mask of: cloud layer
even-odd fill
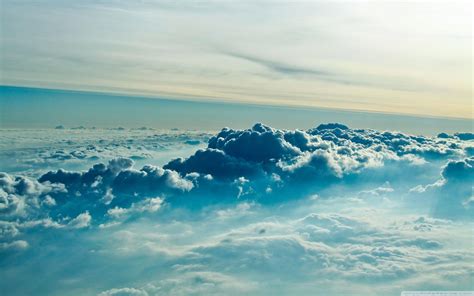
[[[303,296],[323,288],[330,294],[399,294],[397,282],[408,288],[454,288],[453,283],[468,289],[473,275],[469,267],[474,257],[468,238],[472,233],[474,164],[472,134],[441,134],[437,137],[416,136],[395,132],[355,129],[336,123],[323,124],[308,130],[279,130],[259,123],[246,130],[223,129],[208,140],[207,147],[195,148],[193,142],[203,136],[179,138],[180,143],[195,150],[186,157],[175,158],[163,165],[139,165],[130,158],[99,158],[105,161],[81,170],[57,169],[25,176],[5,172],[0,174],[0,249],[7,272],[0,285],[15,295],[27,294],[36,289],[41,294],[52,294],[67,291],[83,294],[119,295],[216,294],[267,293],[286,294],[297,289]],[[24,287],[15,287],[18,278],[12,266],[15,259],[25,263],[20,268],[26,274],[37,265],[45,265],[55,270],[45,282],[61,280],[56,291],[35,281]],[[111,273],[109,280],[90,280],[90,291],[85,290],[85,269]],[[128,278],[123,278],[108,268],[109,264],[118,268],[129,266]],[[72,254],[88,254],[81,270],[69,271],[81,258]],[[68,255],[69,267],[60,266],[59,260]],[[62,255],[51,256],[58,247]],[[72,276],[60,276],[67,270]],[[72,280],[76,274],[77,285]]]
[[[128,208],[133,204],[147,198],[160,197],[167,203],[193,204],[197,203],[207,205],[217,202],[233,202],[244,199],[265,203],[293,200],[313,194],[328,196],[340,191],[349,192],[369,186],[390,182],[394,184],[401,183],[405,186],[413,185],[409,193],[421,193],[431,190],[442,191],[437,202],[443,205],[443,199],[450,195],[451,213],[445,209],[443,216],[463,215],[471,210],[470,184],[473,180],[472,144],[467,134],[450,136],[442,133],[438,138],[433,138],[370,130],[354,130],[340,124],[323,124],[307,131],[295,130],[279,130],[258,123],[249,130],[235,130],[225,128],[210,139],[206,148],[198,150],[188,158],[176,158],[162,167],[146,165],[139,169],[134,168],[134,161],[128,158],[111,159],[107,164],[97,164],[85,171],[67,171],[62,169],[48,172],[36,179],[2,173],[0,180],[2,200],[2,217],[8,218],[56,215],[79,215],[83,210],[98,215],[99,221],[110,208]],[[424,176],[405,179],[405,171],[425,171]],[[416,182],[430,182],[425,184],[416,184]]]

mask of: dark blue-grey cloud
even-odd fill
[[[294,66],[281,63],[262,58],[240,53],[225,52],[227,55],[261,65],[273,71],[277,72],[281,74],[290,75],[308,75],[317,76],[321,78],[329,79],[333,74],[327,71],[307,68]]]
[[[219,51],[228,56],[260,65],[275,73],[282,75],[293,77],[305,77],[338,84],[382,88],[386,88],[391,90],[406,91],[418,91],[422,89],[421,85],[417,85],[407,80],[403,85],[391,82],[384,82],[374,83],[376,77],[358,76],[351,75],[348,73],[339,72],[315,67],[306,67],[269,59],[260,57],[253,55],[228,51]]]
[[[464,141],[470,140],[474,140],[474,133],[455,133],[456,138],[457,137],[461,140],[466,140]]]

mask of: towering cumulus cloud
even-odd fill
[[[97,164],[83,172],[66,171],[61,169],[45,173],[36,180],[4,173],[0,174],[2,220],[21,218],[27,220],[33,217],[75,216],[87,211],[101,222],[110,208],[129,208],[133,204],[148,198],[159,197],[172,206],[175,202],[182,205],[199,203],[205,205],[216,202],[236,202],[243,199],[266,203],[283,202],[317,194],[326,197],[343,192],[349,193],[369,187],[389,183],[412,188],[408,193],[413,194],[435,190],[438,204],[448,203],[453,215],[471,210],[472,198],[470,193],[473,177],[472,139],[466,134],[444,135],[435,138],[369,130],[355,130],[338,123],[324,124],[306,131],[296,130],[278,130],[259,123],[246,130],[234,130],[225,128],[209,139],[207,148],[199,150],[189,157],[171,160],[163,168],[150,165],[135,170],[133,160],[125,158],[111,159],[108,164]],[[434,214],[449,215],[448,209],[444,206]],[[423,171],[423,175],[411,174]]]
[[[26,262],[32,257],[37,258],[24,268],[47,264],[58,272],[64,271],[48,254],[59,247],[66,254],[101,254],[100,260],[79,264],[81,258],[71,255],[69,264],[78,264],[88,270],[101,270],[111,259],[116,267],[129,266],[129,277],[125,279],[109,269],[111,279],[92,282],[90,290],[103,295],[141,295],[184,294],[194,290],[202,294],[227,294],[231,291],[254,294],[258,291],[277,292],[276,285],[281,285],[282,294],[293,290],[297,281],[304,285],[317,282],[317,287],[325,287],[329,278],[355,288],[375,285],[368,295],[388,291],[390,295],[399,293],[394,283],[402,281],[407,288],[429,287],[430,281],[440,281],[440,287],[452,287],[436,276],[433,268],[444,268],[443,277],[451,277],[457,272],[460,286],[468,288],[473,279],[468,267],[474,257],[467,241],[473,221],[474,144],[472,134],[441,134],[436,137],[415,136],[396,132],[355,129],[336,123],[323,124],[308,130],[279,130],[259,123],[246,130],[223,129],[208,140],[207,146],[191,153],[187,157],[172,159],[162,166],[148,165],[138,166],[131,158],[115,158],[96,164],[84,171],[59,169],[41,173],[38,178],[0,173],[0,250],[3,254],[2,262],[10,273],[0,281],[0,285],[9,287],[15,272],[11,265],[15,256]],[[74,287],[74,281],[64,277],[58,288],[62,292]],[[327,293],[351,293],[331,286]],[[78,281],[87,281],[84,272],[76,271]],[[35,284],[47,295],[53,288]],[[144,271],[139,264],[157,277],[143,277]],[[32,292],[17,285],[19,295]],[[309,295],[312,284],[298,292]],[[455,240],[459,247],[451,248],[448,240]],[[59,280],[54,272],[46,282]]]

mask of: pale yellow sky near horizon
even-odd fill
[[[228,1],[185,2],[151,1],[142,3],[114,1],[98,4],[91,2],[47,1],[2,2],[1,55],[1,84],[116,92],[157,96],[279,105],[306,106],[472,119],[472,3],[464,1],[435,2],[425,1],[406,2],[398,1],[330,1],[293,2],[273,1],[238,2]]]

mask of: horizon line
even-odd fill
[[[162,96],[154,92],[140,91],[132,91],[122,88],[103,90],[87,88],[67,88],[51,86],[26,85],[20,84],[6,84],[0,83],[0,88],[6,87],[52,91],[72,92],[86,94],[96,94],[101,95],[122,97],[134,99],[139,99],[175,101],[181,102],[227,104],[234,105],[247,105],[261,107],[277,108],[300,109],[315,109],[342,112],[365,113],[377,115],[400,116],[417,118],[437,119],[459,121],[474,121],[472,117],[443,116],[415,113],[400,113],[394,112],[363,109],[357,109],[319,106],[302,104],[287,104],[283,103],[279,104],[273,102],[269,103],[261,102],[251,102],[240,100],[228,100],[220,98],[214,98],[195,95],[173,96]]]

